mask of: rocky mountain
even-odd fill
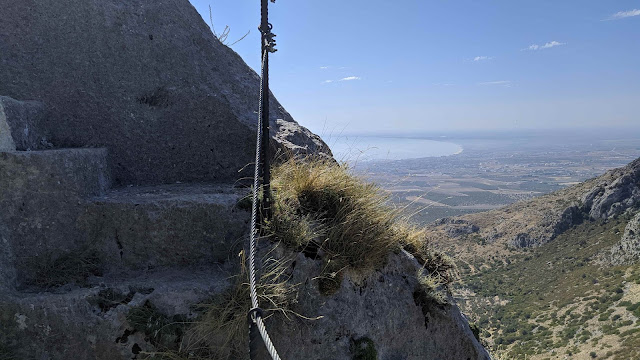
[[[442,219],[433,224],[430,230],[434,242],[447,246],[448,238],[464,236],[475,239],[476,250],[481,254],[509,251],[516,249],[540,246],[551,241],[565,231],[587,219],[596,220],[603,220],[629,212],[634,212],[640,205],[640,158],[624,167],[612,170],[598,177],[559,191],[490,211],[466,215],[453,219]]]
[[[456,293],[464,309],[480,325],[483,342],[506,358],[555,359],[626,359],[639,357],[640,335],[640,287],[640,240],[638,236],[640,215],[640,158],[625,166],[609,171],[601,176],[550,194],[490,211],[436,221],[430,228],[430,240],[436,247],[456,255],[462,274],[462,281]]]
[[[244,258],[250,220],[248,188],[242,186],[254,156],[259,78],[234,52],[217,40],[188,0],[74,0],[18,1],[0,0],[0,289],[0,359],[246,359],[248,295]],[[367,239],[385,244],[387,237],[370,238],[371,228],[396,229],[388,210],[375,201],[340,195],[336,205],[356,204],[347,211],[319,209],[298,219],[303,221],[347,214],[354,223],[351,234],[328,230],[338,241],[333,248],[352,252],[350,262],[314,241],[310,249],[292,245],[273,259],[280,242],[261,240],[259,295],[275,345],[287,359],[486,359],[490,358],[448,292],[450,279],[437,264],[448,264],[438,252],[404,244],[408,236],[395,234],[393,244],[375,249]],[[331,157],[331,151],[320,138],[295,122],[271,95],[271,146],[285,158],[311,154],[313,159],[328,159],[325,165],[343,177],[328,177],[330,187],[317,187],[315,196],[323,200],[343,188],[341,180],[352,178]],[[300,210],[277,219],[284,228],[310,229],[310,223],[292,222]],[[377,194],[372,186],[350,179],[365,194]],[[358,267],[353,264],[375,252],[377,261]],[[296,185],[282,180],[280,194]],[[371,223],[368,213],[380,215]]]
[[[620,242],[613,246],[610,251],[610,254],[604,254],[603,259],[605,262],[616,265],[640,263],[640,212],[638,212],[629,222],[625,229]]]
[[[67,0],[53,1],[16,1],[2,0],[0,4],[3,12],[0,33],[0,94],[19,100],[40,101],[47,114],[36,128],[55,148],[106,147],[110,149],[108,160],[113,169],[114,184],[150,184],[201,181],[229,182],[239,179],[238,171],[251,162],[258,105],[259,77],[232,49],[221,44],[188,0],[130,1]],[[272,95],[270,121],[273,148],[300,153],[331,153],[320,138],[298,124]],[[17,144],[19,150],[40,148],[38,140],[29,145]],[[28,129],[28,124],[15,124],[14,128]]]

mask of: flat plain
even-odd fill
[[[570,133],[537,131],[529,133],[468,134],[448,136],[445,140],[459,144],[465,149],[462,153],[448,156],[389,161],[350,161],[355,172],[378,184],[388,192],[393,203],[405,208],[416,223],[427,224],[441,218],[494,209],[522,200],[530,199],[575,184],[602,174],[610,169],[623,166],[640,156],[640,132],[622,132],[606,131],[595,133]]]

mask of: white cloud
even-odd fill
[[[494,57],[484,56],[477,56],[472,60],[475,61],[481,61],[492,60],[493,58]]]
[[[614,20],[621,19],[629,17],[640,16],[640,9],[632,9],[634,10],[625,11],[621,11],[617,13],[610,16],[607,20]]]
[[[336,80],[326,80],[322,82],[324,84],[331,83],[348,81],[361,80],[361,78],[357,76],[350,76],[348,77],[343,78]]]
[[[498,86],[511,87],[512,83],[511,81],[507,80],[499,80],[501,81],[497,81],[483,82],[477,84],[482,85]]]
[[[323,70],[329,69],[329,66],[320,66],[319,68]]]
[[[546,49],[558,46],[564,45],[567,43],[563,43],[556,41],[550,41],[552,42],[547,42],[547,43],[543,45],[539,45],[535,44],[531,45],[527,48],[523,49],[524,50],[537,50]]]

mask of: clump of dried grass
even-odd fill
[[[248,331],[247,313],[251,306],[249,293],[248,270],[242,265],[240,273],[233,278],[234,283],[232,287],[224,293],[215,297],[208,303],[200,306],[201,316],[198,320],[187,332],[182,342],[180,353],[188,354],[190,359],[195,358],[234,359],[247,357]],[[289,265],[288,260],[278,260],[268,254],[263,262],[256,286],[259,302],[267,317],[277,314],[288,317],[291,313],[290,308],[291,303],[295,298],[295,286],[288,281],[289,276],[287,272]]]
[[[347,167],[328,160],[314,159],[299,160],[291,159],[274,168],[272,181],[274,216],[268,227],[274,238],[291,247],[322,258],[326,264],[322,279],[339,283],[341,273],[345,268],[362,269],[381,267],[390,252],[403,248],[412,253],[430,274],[434,274],[442,283],[447,284],[454,280],[456,271],[451,259],[428,248],[422,230],[410,224],[400,208],[392,206],[387,197],[377,185],[364,181],[351,173]],[[328,292],[335,290],[337,286],[327,286]]]

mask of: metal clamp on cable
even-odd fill
[[[264,47],[271,53],[273,53],[277,51],[277,49],[275,49],[276,43],[275,37],[278,36],[272,32],[273,25],[270,23],[268,23],[266,28],[262,26],[258,28],[261,33],[262,33],[264,41]]]
[[[257,322],[257,318],[259,317],[263,317],[264,313],[262,309],[258,307],[257,307],[249,310],[248,315],[248,320],[249,324],[256,324]]]

